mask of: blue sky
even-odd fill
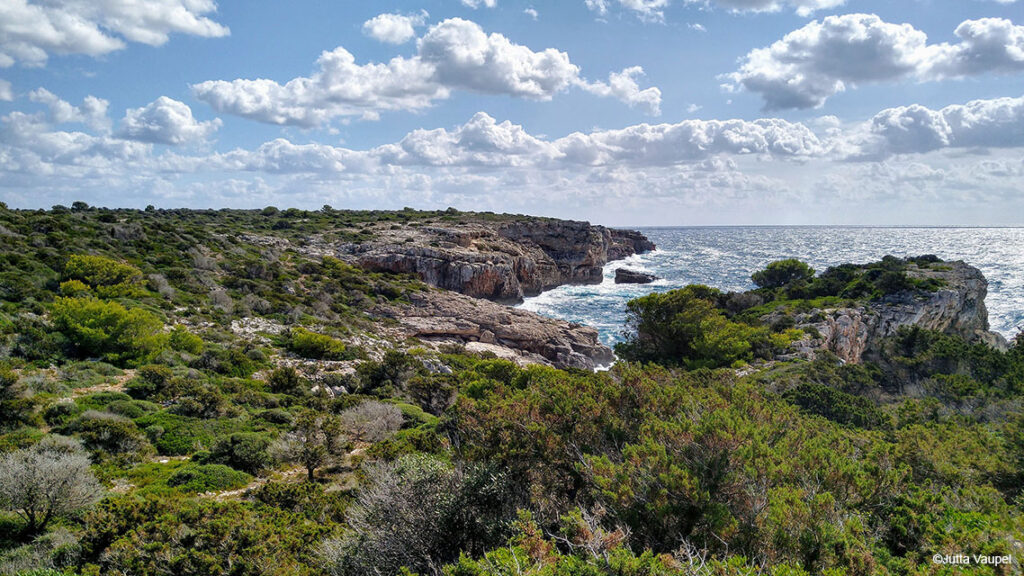
[[[38,208],[80,200],[104,206],[233,207],[446,208],[522,212],[625,225],[766,224],[1024,224],[1024,0],[565,0],[541,2],[510,0],[450,0],[377,2],[158,0],[6,1],[0,11],[0,199],[13,207]]]

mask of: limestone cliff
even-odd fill
[[[846,362],[857,363],[872,352],[872,346],[883,338],[894,335],[900,327],[912,326],[961,336],[969,341],[982,342],[994,347],[1004,349],[1009,345],[1001,335],[989,331],[988,316],[984,301],[987,291],[987,281],[978,269],[959,261],[928,267],[911,266],[907,271],[908,276],[916,278],[935,278],[942,281],[942,287],[933,292],[910,290],[887,296],[879,301],[864,302],[852,307],[818,310],[798,315],[795,319],[798,328],[813,328],[821,337],[809,337],[795,344],[800,355],[811,356],[816,350],[825,349],[831,351]]]
[[[603,267],[607,262],[654,249],[654,245],[639,232],[614,230],[584,222],[543,219],[520,219],[492,222],[469,222],[423,226],[399,226],[376,229],[372,241],[341,243],[334,247],[340,257],[368,270],[413,274],[433,286],[476,297],[503,302],[517,302],[528,296],[565,284],[601,283]]]

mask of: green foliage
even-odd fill
[[[670,365],[683,365],[689,368],[712,368],[729,366],[750,361],[755,357],[770,358],[773,352],[787,344],[789,339],[773,338],[768,329],[729,320],[717,306],[717,301],[722,295],[719,291],[703,286],[690,286],[665,293],[653,293],[627,303],[628,322],[633,331],[626,341],[616,346],[616,352],[624,359],[638,361],[655,361]]]
[[[201,493],[236,489],[247,485],[252,479],[251,475],[221,464],[203,464],[201,465],[190,465],[183,467],[177,471],[168,479],[167,484],[173,487],[177,487],[186,492]]]
[[[258,474],[273,464],[269,451],[271,440],[265,435],[253,433],[236,433],[218,441],[212,448],[207,462],[227,465],[235,469],[251,474]]]
[[[169,344],[172,350],[194,354],[199,354],[203,351],[204,343],[200,337],[190,332],[183,326],[177,325],[169,332]]]
[[[69,286],[74,286],[76,291],[81,291],[79,284],[95,291],[96,295],[105,298],[133,297],[144,295],[146,291],[142,288],[143,278],[141,271],[134,267],[102,256],[88,255],[71,255],[64,268],[64,276],[67,280],[80,282]],[[63,294],[66,285],[62,284],[61,289]]]
[[[51,308],[52,320],[56,329],[66,336],[76,352],[83,356],[98,356],[114,363],[129,363],[153,357],[166,346],[167,336],[161,333],[164,324],[153,314],[141,309],[127,309],[117,302],[105,302],[89,298],[57,298]]]
[[[342,360],[351,359],[344,344],[340,341],[329,336],[315,333],[300,327],[294,327],[289,331],[288,342],[288,349],[305,358],[328,360]]]
[[[755,273],[750,277],[758,287],[771,289],[784,287],[793,283],[806,282],[814,276],[815,271],[810,266],[796,259],[788,259],[770,263],[764,270]]]
[[[282,368],[278,368],[271,372],[267,379],[268,385],[272,393],[279,394],[287,394],[295,396],[299,396],[308,393],[309,389],[309,383],[302,378],[294,367],[288,366]]]
[[[212,574],[229,574],[237,576],[291,575],[310,576],[317,574],[313,553],[316,543],[334,526],[308,520],[303,516],[267,506],[256,506],[235,502],[218,502],[207,499],[186,499],[172,495],[150,495],[143,498],[129,496],[107,499],[87,519],[90,530],[82,540],[83,553],[80,567],[83,574],[133,574],[140,575],[173,574],[183,576],[208,576]]]

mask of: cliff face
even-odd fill
[[[654,245],[639,232],[613,230],[584,222],[533,219],[489,224],[481,222],[375,230],[376,237],[370,242],[341,244],[335,247],[341,257],[361,267],[371,270],[414,274],[430,285],[475,297],[504,302],[518,302],[524,298],[564,284],[601,283],[603,267],[607,262],[654,249]]]
[[[796,344],[801,354],[808,356],[821,349],[829,350],[845,361],[857,364],[871,352],[873,344],[896,333],[900,327],[913,326],[960,336],[969,341],[980,342],[1005,350],[1008,344],[1001,335],[989,331],[988,316],[984,301],[987,291],[987,281],[979,270],[962,262],[948,262],[938,268],[911,268],[907,275],[918,278],[938,278],[945,283],[937,292],[904,292],[855,307],[819,310],[796,317],[798,328],[812,327],[818,331],[820,338],[808,338]]]

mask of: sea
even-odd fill
[[[602,341],[610,347],[624,338],[627,301],[649,293],[672,290],[690,284],[703,284],[727,291],[741,291],[754,288],[749,276],[775,260],[796,258],[807,263],[820,272],[831,266],[847,263],[865,263],[877,261],[886,255],[901,257],[934,254],[947,261],[960,260],[981,269],[989,283],[986,301],[991,329],[1011,339],[1024,329],[1024,228],[908,227],[781,227],[674,227],[638,228],[657,245],[657,250],[607,264],[602,284],[563,286],[526,299],[520,307],[543,315],[588,325],[598,329]],[[614,273],[621,266],[654,274],[660,279],[648,285],[614,284]]]

